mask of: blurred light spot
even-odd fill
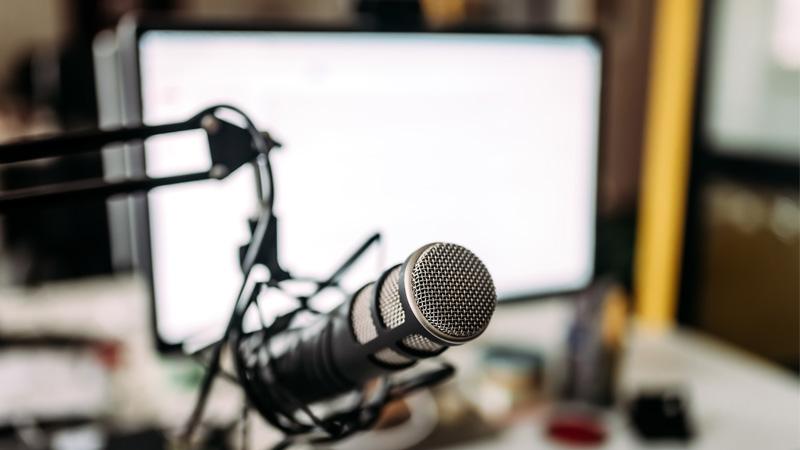
[[[772,55],[778,64],[787,69],[796,69],[800,68],[800,0],[777,0],[775,5],[774,14],[774,23],[772,39]]]
[[[767,208],[763,201],[753,194],[745,191],[738,191],[732,193],[725,205],[726,207],[725,214],[727,221],[736,227],[742,232],[750,234],[757,232],[765,224],[767,213]]]
[[[800,229],[800,207],[796,201],[787,197],[780,197],[775,200],[772,209],[770,221],[770,226],[775,235],[784,241],[789,241],[797,239]]]

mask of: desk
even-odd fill
[[[698,429],[698,435],[688,449],[800,449],[800,382],[790,374],[706,336],[680,329],[658,333],[634,326],[628,338],[621,373],[621,390],[624,397],[648,386],[684,386],[688,392],[692,417]],[[194,389],[174,384],[174,362],[166,361],[156,355],[149,337],[146,290],[139,279],[123,278],[64,283],[32,291],[0,290],[0,330],[29,336],[44,331],[56,333],[122,340],[126,341],[128,368],[114,376],[116,400],[111,420],[129,427],[156,423],[166,427],[177,427],[185,420],[194,397]],[[449,350],[445,355],[459,367],[459,377],[469,377],[478,366],[481,343],[499,342],[530,343],[541,349],[550,363],[563,349],[566,327],[572,315],[572,304],[568,301],[554,300],[501,305],[486,332],[477,342]],[[515,423],[495,439],[452,447],[447,450],[530,449],[562,449],[544,438],[542,421],[529,420]],[[216,384],[213,407],[209,409],[209,418],[224,422],[237,415],[241,398],[239,390],[227,383]],[[622,414],[612,412],[606,417],[612,433],[602,449],[634,449],[647,448],[629,433]],[[265,428],[252,434],[260,449],[277,435],[276,431]],[[662,445],[654,448],[678,448]]]
[[[621,391],[623,396],[634,394],[641,388],[663,386],[683,386],[687,390],[691,414],[699,435],[686,447],[674,444],[662,444],[651,447],[660,449],[679,448],[718,450],[795,449],[800,448],[800,381],[789,373],[704,335],[681,329],[657,332],[635,325],[628,339],[621,372]],[[556,330],[569,312],[568,302],[545,302],[540,304],[514,305],[499,309],[487,334],[486,339],[520,339],[509,330],[521,331],[540,342],[548,335],[551,343]],[[545,438],[541,421],[518,423],[508,429],[496,440],[452,447],[447,450],[532,449],[564,449]],[[613,411],[606,418],[610,431],[608,440],[602,449],[634,449],[649,448],[631,434],[622,414]]]

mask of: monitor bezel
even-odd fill
[[[195,20],[153,16],[127,16],[118,24],[117,39],[120,68],[123,125],[138,125],[142,123],[143,102],[141,94],[141,80],[139,68],[139,41],[145,33],[152,31],[197,31],[220,32],[272,31],[281,32],[344,32],[395,33],[399,32],[443,34],[491,34],[553,36],[576,36],[588,38],[598,49],[600,57],[600,89],[598,105],[597,153],[595,160],[594,243],[592,269],[588,282],[580,288],[559,291],[535,292],[500,299],[499,305],[541,299],[573,295],[586,289],[598,276],[598,251],[599,215],[602,184],[600,180],[604,150],[604,112],[607,101],[607,51],[598,32],[591,29],[570,29],[543,27],[511,28],[486,25],[465,25],[431,28],[424,26],[402,28],[385,28],[374,22],[365,20],[334,24],[328,23],[299,22]],[[144,275],[149,301],[153,338],[159,353],[177,353],[183,348],[183,342],[166,342],[159,333],[151,249],[150,222],[147,194],[138,194],[132,200],[131,211],[133,250],[136,260],[136,269]],[[144,145],[128,146],[127,161],[129,175],[145,175]],[[231,292],[231,302],[235,294]]]

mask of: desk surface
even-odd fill
[[[788,373],[708,337],[680,329],[658,333],[633,326],[622,363],[621,390],[624,397],[649,386],[683,386],[688,391],[691,411],[699,435],[688,447],[694,449],[800,449],[800,381]],[[132,371],[117,374],[117,419],[124,423],[160,423],[164,426],[178,426],[183,421],[194,398],[194,388],[179,389],[168,380],[169,365],[156,355],[149,339],[145,290],[139,281],[128,279],[63,284],[30,292],[5,290],[0,293],[0,329],[7,333],[34,334],[44,331],[128,340],[127,357]],[[445,355],[457,364],[462,374],[468,376],[478,362],[479,343],[503,341],[518,343],[529,342],[552,354],[562,348],[567,324],[572,313],[571,303],[562,300],[501,305],[480,342],[449,350]],[[508,448],[548,449],[559,448],[544,438],[541,421],[519,421],[500,434],[498,439],[450,448],[469,450]],[[629,433],[621,415],[612,413],[607,418],[612,431],[604,449],[639,449],[645,447]],[[209,415],[223,418],[238,414],[239,390],[225,383],[217,383],[217,402]],[[275,438],[275,432],[260,435],[262,439]],[[655,448],[671,448],[668,444]],[[90,321],[95,327],[86,327]]]
[[[621,370],[621,392],[623,396],[631,395],[646,387],[681,386],[686,390],[690,404],[690,410],[698,435],[688,446],[673,444],[660,444],[651,448],[667,449],[672,448],[744,450],[757,449],[800,449],[800,381],[789,373],[704,335],[681,329],[656,331],[634,326],[628,340]],[[536,335],[559,335],[551,329],[559,326],[570,312],[566,303],[548,302],[501,308],[487,337],[496,339],[510,338],[508,330],[529,330],[532,338]],[[448,449],[475,450],[505,448],[564,449],[545,438],[541,421],[518,423],[502,433],[498,440],[454,447]],[[631,434],[621,413],[613,412],[606,417],[611,433],[603,449],[634,449],[649,448]]]

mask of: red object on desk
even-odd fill
[[[593,446],[598,445],[604,442],[606,437],[606,432],[605,428],[600,420],[584,415],[569,415],[566,414],[553,417],[547,427],[547,433],[550,438],[560,443],[564,444],[586,446]]]

